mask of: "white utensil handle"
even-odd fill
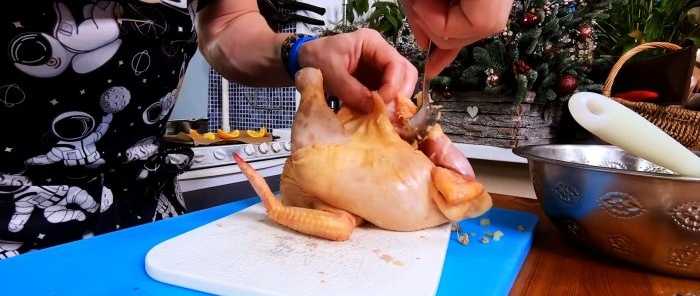
[[[221,76],[221,129],[226,133],[230,132],[229,106],[230,99],[229,92],[229,81]]]
[[[603,140],[624,150],[636,156],[652,162],[682,175],[696,177],[700,177],[700,158],[673,138],[637,113],[623,105],[601,94],[589,92],[580,92],[575,94],[569,99],[568,106],[573,118],[583,127]]]

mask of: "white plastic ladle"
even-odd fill
[[[583,127],[603,140],[624,150],[631,154],[649,161],[685,176],[700,177],[700,158],[691,151],[660,129],[637,113],[623,105],[601,94],[589,92],[577,92],[568,100],[568,107],[574,119]]]

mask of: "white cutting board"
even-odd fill
[[[258,203],[248,208],[163,242],[151,249],[146,257],[146,272],[154,279],[167,283],[217,295],[366,295],[435,295],[439,283],[449,239],[451,226],[447,224],[426,230],[413,232],[392,232],[365,225],[355,230],[349,240],[344,242],[334,242],[297,233],[276,223],[268,218],[262,205]]]

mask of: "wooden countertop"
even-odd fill
[[[694,280],[662,275],[637,267],[611,260],[573,243],[566,239],[544,214],[539,205],[537,200],[506,195],[492,194],[494,201],[494,206],[534,213],[540,216],[540,222],[536,231],[533,245],[513,286],[510,295],[544,295],[551,296],[564,295],[568,296],[587,295],[642,296],[646,295],[681,296],[700,295],[700,280]]]

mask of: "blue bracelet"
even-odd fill
[[[303,35],[298,35],[299,38],[294,41],[291,45],[289,56],[288,65],[288,72],[291,78],[294,79],[295,74],[298,72],[299,68],[298,56],[299,50],[302,44],[306,42],[311,41],[317,39],[317,36]]]

